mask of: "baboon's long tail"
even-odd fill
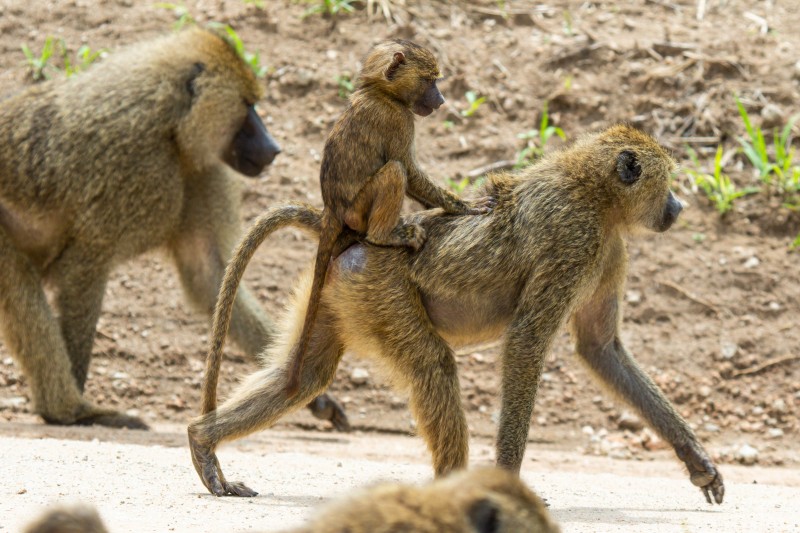
[[[224,343],[228,331],[237,290],[245,270],[256,250],[268,236],[277,230],[287,226],[299,226],[318,233],[321,228],[321,211],[309,205],[303,204],[294,204],[270,208],[256,220],[238,246],[226,268],[214,312],[211,344],[207,359],[206,370],[202,388],[202,414],[206,414],[216,409],[217,399],[217,387]]]

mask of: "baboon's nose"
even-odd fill
[[[682,202],[670,191],[664,210],[661,224],[657,231],[667,231],[678,217],[683,208]]]

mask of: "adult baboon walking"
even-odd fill
[[[254,108],[263,91],[250,68],[227,42],[212,32],[194,29],[122,50],[83,73],[68,79],[52,80],[19,92],[0,103],[0,333],[30,385],[36,410],[47,422],[62,424],[99,424],[137,428],[147,427],[140,419],[93,405],[82,396],[107,277],[114,266],[155,247],[164,246],[175,260],[183,286],[193,304],[206,313],[212,313],[227,258],[239,235],[239,206],[241,199],[236,172],[255,177],[279,154],[279,147],[269,135]],[[249,354],[256,354],[272,339],[275,327],[246,290],[236,300],[231,332],[235,341]],[[55,289],[56,314],[48,304],[43,287],[46,283]],[[344,424],[343,413],[328,401],[327,410],[337,423]]]

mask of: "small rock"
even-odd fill
[[[406,406],[406,403],[404,399],[400,397],[396,396],[392,396],[390,399],[390,406],[394,409],[398,409],[402,408]]]
[[[24,397],[13,397],[1,400],[0,401],[0,409],[13,409],[21,407],[25,405],[29,401]]]
[[[760,265],[760,260],[755,256],[750,256],[744,263],[744,267],[747,268],[754,268]]]
[[[702,398],[706,398],[710,395],[712,391],[710,387],[706,386],[703,386],[699,387],[697,392],[698,396]]]
[[[635,305],[642,301],[642,295],[640,291],[634,290],[627,290],[625,294],[625,298],[628,303]]]
[[[783,437],[784,433],[782,429],[780,428],[772,428],[768,430],[768,437],[771,439],[777,439]]]
[[[474,353],[470,354],[470,359],[477,363],[482,363],[486,360],[485,359],[482,354],[475,352],[477,353]]]
[[[721,354],[724,359],[729,360],[735,356],[738,351],[738,344],[731,342],[723,342],[721,345]]]
[[[710,433],[714,433],[719,432],[720,429],[719,426],[713,423],[708,423],[704,425],[705,432],[706,431]]]
[[[762,125],[763,128],[770,128],[784,123],[784,112],[780,107],[773,103],[768,103],[761,109],[761,116],[763,120]]]
[[[632,431],[635,432],[639,431],[643,429],[644,425],[640,418],[632,413],[624,411],[620,416],[617,422],[619,429]]]
[[[757,462],[758,458],[758,450],[747,444],[746,444],[741,447],[737,451],[735,455],[736,460],[743,464],[747,465],[751,465]]]
[[[787,411],[787,407],[785,401],[782,399],[776,399],[772,404],[772,411],[778,414],[785,414]]]
[[[594,430],[592,426],[588,425],[581,427],[581,429],[582,433],[588,436],[592,436],[594,434]]]
[[[350,375],[350,379],[353,384],[357,385],[361,385],[366,384],[369,379],[369,374],[367,370],[362,368],[357,367],[352,370]]]

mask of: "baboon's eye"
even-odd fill
[[[641,174],[642,170],[635,154],[631,151],[625,150],[618,155],[617,162],[617,171],[622,182],[628,185],[632,184],[637,181]]]

